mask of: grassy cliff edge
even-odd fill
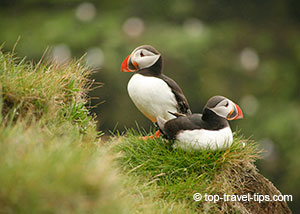
[[[180,149],[173,149],[164,139],[152,139],[145,142],[138,138],[146,133],[137,132],[133,130],[129,130],[125,136],[119,139],[119,143],[112,148],[120,154],[118,159],[123,171],[129,175],[139,178],[143,184],[154,186],[159,189],[159,193],[158,197],[168,201],[177,201],[184,202],[191,212],[208,213],[292,213],[285,202],[263,201],[260,195],[267,195],[272,198],[275,195],[282,195],[273,185],[273,184],[260,174],[254,164],[259,157],[260,152],[257,148],[257,144],[250,140],[242,138],[239,134],[235,133],[233,145],[229,148],[222,150],[213,151],[205,150],[187,152]],[[249,195],[253,198],[249,201],[243,201],[232,196]],[[193,197],[195,193],[201,193],[202,200],[195,201]],[[208,201],[205,197],[213,197],[219,197],[214,200]],[[225,194],[230,196],[231,199],[224,199]],[[257,201],[259,196],[261,201]]]
[[[193,193],[199,193],[212,195],[257,193],[272,195],[280,193],[268,180],[258,173],[254,163],[259,154],[255,142],[243,139],[236,133],[233,146],[225,150],[213,152],[209,151],[187,152],[172,149],[163,139],[156,139],[145,142],[138,139],[143,133],[130,130],[123,136],[114,137],[105,143],[101,141],[100,134],[96,129],[96,122],[87,107],[88,101],[87,93],[90,89],[93,82],[89,80],[90,70],[79,60],[60,65],[41,61],[36,64],[16,57],[11,53],[0,52],[0,191],[0,213],[196,213],[291,213],[285,202],[252,202],[248,203],[219,201],[217,202],[193,201]]]

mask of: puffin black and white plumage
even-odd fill
[[[135,73],[130,80],[127,87],[129,95],[135,105],[144,115],[155,124],[158,117],[168,120],[175,118],[175,116],[167,112],[171,112],[183,114],[192,114],[188,103],[182,91],[176,82],[170,78],[162,74],[162,58],[160,53],[150,45],[144,45],[136,48],[123,62],[121,68],[121,72],[135,72]]]
[[[222,96],[215,96],[209,99],[203,110],[203,114],[193,114],[186,116],[178,116],[180,117],[168,121],[160,117],[157,118],[157,122],[164,135],[171,139],[177,140],[174,145],[174,147],[179,147],[185,150],[212,149],[210,150],[223,149],[229,147],[233,141],[233,135],[231,129],[227,120],[243,119],[243,114],[241,108],[236,104],[230,100]]]

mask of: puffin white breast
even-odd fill
[[[232,132],[229,126],[219,130],[209,130],[201,129],[189,130],[185,130],[180,132],[176,135],[176,139],[178,140],[174,145],[174,147],[179,147],[185,150],[190,150],[209,149],[214,150],[219,149],[223,149],[227,148],[231,145],[233,141],[233,137]]]
[[[173,112],[177,112],[177,102],[175,96],[170,88],[166,82],[161,79],[156,77],[146,76],[139,74],[134,74],[130,80],[128,84],[128,92],[130,97],[138,109],[147,117],[154,122],[156,122],[156,118],[159,116],[164,119],[169,120],[175,118],[174,116],[168,113],[168,111]]]

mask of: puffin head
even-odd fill
[[[151,46],[149,45],[143,45],[138,47],[128,56],[126,58],[123,62],[121,67],[121,71],[124,72],[132,72],[147,68],[149,68],[154,65],[161,59],[161,56],[159,52]]]
[[[222,96],[215,96],[211,98],[210,98],[204,108],[208,109],[215,113],[217,115],[228,120],[242,119],[243,118],[243,114],[241,108],[236,104],[227,98]]]

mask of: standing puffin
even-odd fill
[[[178,116],[180,117],[168,121],[160,117],[157,118],[157,122],[161,131],[170,139],[177,140],[174,145],[175,147],[179,147],[185,150],[211,149],[212,150],[220,149],[228,147],[232,144],[233,139],[233,135],[227,120],[243,119],[243,114],[239,106],[230,100],[222,96],[215,96],[209,99],[203,110],[203,114],[194,114],[186,116]]]
[[[172,112],[187,115],[192,114],[188,103],[182,91],[175,81],[168,77],[162,74],[162,58],[160,53],[150,45],[143,45],[136,48],[123,62],[121,68],[121,72],[135,72],[135,73],[130,80],[127,87],[129,95],[135,105],[144,115],[154,123],[156,123],[158,117],[168,120],[175,118],[175,116],[167,112]],[[156,134],[157,137],[161,132],[157,131]]]

